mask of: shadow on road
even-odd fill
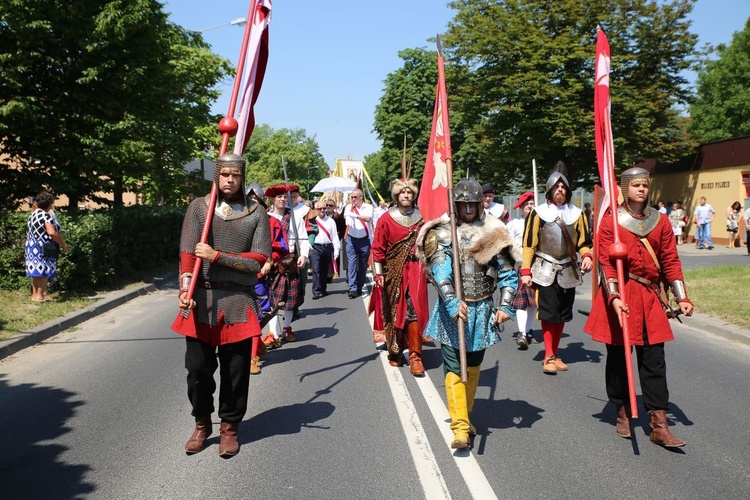
[[[96,486],[83,481],[83,477],[91,468],[86,464],[74,465],[65,463],[62,456],[68,449],[63,446],[46,442],[56,439],[70,431],[66,424],[76,414],[76,409],[83,402],[71,400],[76,394],[59,389],[28,384],[9,386],[6,380],[0,379],[0,448],[0,481],[3,498],[80,498],[94,491]],[[14,401],[12,406],[7,401]]]

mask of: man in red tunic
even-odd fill
[[[424,369],[421,358],[422,348],[422,332],[429,317],[426,276],[421,263],[415,255],[415,245],[418,232],[424,223],[421,214],[415,205],[418,189],[416,180],[407,178],[392,180],[390,188],[394,205],[379,218],[372,247],[376,286],[383,287],[383,305],[382,310],[385,323],[385,332],[389,363],[395,367],[402,366],[402,352],[408,345],[410,371],[415,376],[424,376]]]
[[[609,211],[603,218],[598,233],[598,260],[603,272],[602,278],[605,282],[594,300],[591,312],[584,329],[596,341],[605,343],[607,348],[605,379],[608,398],[617,407],[616,433],[625,438],[631,438],[630,414],[622,327],[620,321],[621,313],[625,311],[628,323],[630,343],[635,346],[644,405],[650,416],[651,442],[666,447],[680,447],[686,444],[671,434],[667,423],[668,395],[664,343],[674,338],[665,309],[660,298],[658,285],[662,279],[670,284],[682,314],[692,315],[693,306],[687,296],[680,262],[671,225],[667,217],[648,205],[650,174],[642,168],[631,168],[621,174],[621,186],[624,202],[618,209],[621,242],[629,249],[625,263],[625,287],[618,283],[615,260],[610,258],[610,247],[614,242],[613,219]],[[626,306],[621,299],[621,295],[627,291]]]
[[[219,454],[226,457],[235,455],[239,450],[237,438],[238,425],[244,416],[247,406],[252,339],[262,334],[258,319],[259,308],[254,292],[257,275],[271,254],[271,242],[268,218],[262,207],[245,196],[244,182],[245,160],[236,154],[225,154],[218,158],[214,182],[219,190],[207,243],[200,243],[201,232],[209,206],[209,196],[195,199],[188,207],[183,224],[180,246],[180,282],[179,305],[181,311],[171,328],[186,338],[185,365],[187,369],[188,394],[196,424],[193,434],[184,449],[188,455],[202,451],[205,441],[212,433],[212,415],[214,411],[215,371],[220,366],[219,416],[221,420]],[[187,292],[192,278],[197,280],[193,298],[188,301]],[[196,256],[202,260],[199,276],[192,277]]]

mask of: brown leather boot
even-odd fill
[[[210,415],[203,417],[196,417],[196,422],[195,429],[192,435],[185,445],[185,452],[188,454],[194,454],[203,450],[206,439],[212,434],[212,423]]]
[[[650,437],[651,442],[667,448],[680,447],[685,446],[685,442],[680,440],[670,433],[668,426],[668,422],[666,416],[666,410],[654,410],[649,411],[650,419],[650,426],[652,430]]]
[[[239,450],[239,446],[237,438],[238,423],[233,423],[222,421],[220,428],[220,434],[219,455],[223,457],[230,457],[236,455]]]
[[[422,361],[422,336],[419,330],[418,323],[415,321],[409,323],[407,327],[408,331],[409,362],[411,374],[416,377],[421,377],[425,375],[425,370]]]
[[[617,410],[616,427],[616,431],[618,435],[624,438],[629,439],[632,437],[630,424],[630,420],[625,405],[620,405]]]

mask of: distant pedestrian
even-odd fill
[[[706,197],[701,197],[699,203],[694,212],[694,223],[696,226],[696,248],[701,249],[707,248],[711,251],[714,248],[711,236],[711,225],[714,219],[715,211],[711,205],[706,203]]]
[[[745,226],[745,241],[747,249],[747,255],[750,256],[750,207],[745,210],[743,218]]]
[[[736,200],[731,206],[727,208],[726,215],[726,224],[728,235],[728,248],[735,248],[735,244],[739,231],[739,225],[741,217],[741,204]]]
[[[52,299],[47,296],[49,278],[57,276],[58,255],[49,250],[45,251],[45,247],[55,249],[57,244],[63,251],[67,251],[67,245],[60,233],[61,227],[53,213],[52,207],[55,199],[53,195],[45,190],[35,196],[36,209],[31,212],[27,222],[27,235],[25,245],[26,276],[31,278],[32,288],[31,302],[44,302]]]

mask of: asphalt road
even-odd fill
[[[425,347],[426,379],[416,380],[404,369],[389,368],[372,341],[363,301],[347,299],[343,280],[336,280],[330,296],[303,305],[304,317],[294,324],[299,340],[265,356],[262,375],[251,377],[250,406],[240,429],[241,452],[227,461],[217,456],[218,438],[215,433],[203,453],[187,457],[182,449],[193,428],[185,391],[184,340],[168,329],[176,314],[174,281],[147,295],[139,297],[0,362],[0,482],[3,498],[252,498],[337,499],[498,498],[543,499],[582,498],[745,499],[750,488],[750,462],[744,457],[750,441],[746,428],[746,410],[750,404],[746,378],[750,370],[750,346],[723,334],[721,324],[687,319],[685,325],[675,325],[676,341],[667,345],[673,431],[689,445],[671,452],[648,442],[646,418],[637,419],[633,441],[621,439],[614,432],[614,409],[607,405],[603,379],[604,346],[591,342],[581,329],[586,318],[579,314],[566,328],[560,351],[571,370],[551,377],[542,373],[543,344],[532,345],[528,351],[517,351],[509,324],[502,342],[487,351],[472,420],[479,430],[471,453],[450,451],[446,439],[443,377],[438,347]],[[681,249],[685,266],[750,263],[743,249],[712,253]],[[580,287],[576,307],[588,310],[590,289]]]

